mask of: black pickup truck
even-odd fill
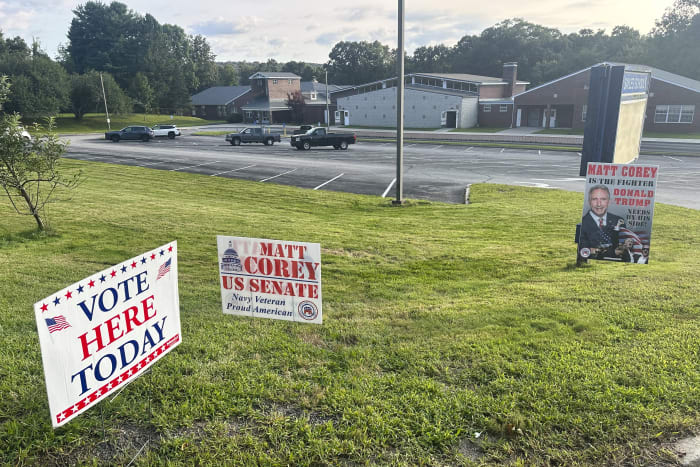
[[[252,127],[250,128],[246,128],[237,133],[231,133],[226,135],[225,140],[230,142],[231,145],[237,146],[243,143],[262,143],[266,145],[272,145],[276,142],[281,142],[280,133],[267,133],[261,128],[256,128]]]
[[[326,128],[317,127],[309,129],[306,133],[292,136],[290,140],[290,145],[300,150],[308,150],[313,146],[332,146],[337,149],[347,150],[349,144],[354,144],[356,141],[356,134],[334,133],[327,133]]]

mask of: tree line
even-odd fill
[[[190,108],[190,96],[212,86],[247,85],[249,76],[259,71],[282,71],[295,73],[307,81],[313,79],[323,81],[327,71],[329,82],[335,84],[361,84],[395,76],[396,50],[377,41],[341,41],[334,45],[325,64],[290,61],[283,64],[272,59],[262,62],[235,62],[217,63],[206,39],[199,35],[188,35],[178,26],[159,23],[151,14],[139,15],[117,1],[107,4],[90,1],[76,8],[68,33],[68,41],[53,61],[36,42],[29,45],[20,37],[5,38],[0,30],[0,74],[8,77],[13,86],[3,110],[33,117],[72,112],[79,120],[85,113],[104,111],[102,84],[110,113],[132,112],[187,113]],[[500,77],[503,62],[518,62],[518,76],[534,86],[603,61],[645,64],[700,80],[700,0],[677,0],[658,20],[653,30],[645,34],[627,26],[616,26],[609,34],[602,30],[583,29],[575,33],[565,34],[558,30],[518,19],[505,20],[474,35],[465,35],[453,46],[443,45],[421,46],[405,58],[406,72],[463,73]]]

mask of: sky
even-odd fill
[[[205,36],[218,61],[264,61],[271,58],[283,63],[292,60],[325,64],[332,48],[339,41],[377,41],[396,48],[398,1],[374,0],[319,1],[241,0],[151,0],[147,1],[123,0],[129,8],[142,15],[150,13],[158,22],[179,25],[189,34],[199,34]],[[585,28],[604,29],[609,33],[615,25],[629,25],[644,34],[652,29],[656,20],[673,4],[673,0],[499,0],[496,8],[487,8],[488,2],[461,0],[405,0],[405,49],[410,54],[418,46],[444,44],[451,47],[466,34],[479,34],[482,30],[508,18],[519,18],[568,33]],[[65,45],[74,9],[87,0],[0,0],[0,28],[5,38],[19,36],[29,43],[35,38],[50,56],[55,57],[60,44]]]

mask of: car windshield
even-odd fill
[[[311,134],[314,130],[314,128],[311,128],[307,130],[306,131],[304,134]]]

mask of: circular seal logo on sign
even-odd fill
[[[302,301],[298,306],[298,313],[300,317],[306,320],[314,320],[318,315],[318,310],[315,304],[309,301]]]
[[[583,258],[587,258],[589,257],[591,253],[589,248],[582,248],[580,251],[580,256]]]

